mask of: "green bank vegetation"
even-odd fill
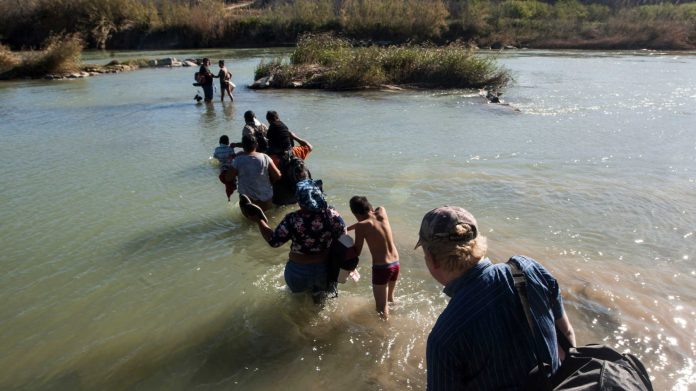
[[[349,41],[326,34],[313,35],[309,34],[301,37],[287,65],[278,60],[269,63],[263,62],[256,68],[255,79],[262,79],[260,87],[269,87],[282,88],[291,87],[337,89],[377,88],[386,85],[403,85],[433,88],[502,88],[511,81],[510,72],[498,66],[492,58],[476,56],[471,48],[458,42],[442,47],[428,45],[381,46],[353,47]]]
[[[458,39],[486,47],[498,47],[508,45],[542,48],[623,48],[696,49],[696,3],[662,2],[654,0],[558,0],[282,0],[233,1],[213,0],[26,0],[18,1],[0,0],[0,41],[16,49],[37,47],[54,33],[79,33],[88,48],[133,49],[257,46],[293,44],[301,33],[331,31],[356,40],[386,41],[396,43],[429,41],[444,44]]]

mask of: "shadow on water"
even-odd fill
[[[138,233],[135,238],[124,243],[119,253],[123,261],[152,262],[158,262],[161,257],[153,257],[153,253],[164,252],[188,252],[191,247],[200,248],[219,246],[227,240],[242,235],[249,230],[249,224],[242,219],[241,215],[231,219],[229,213],[207,219],[186,221],[170,227]]]
[[[323,374],[317,373],[323,357],[340,355],[340,346],[360,333],[367,337],[379,337],[372,332],[361,331],[356,334],[356,327],[365,326],[358,323],[353,328],[350,321],[342,318],[347,313],[338,314],[334,304],[330,303],[324,308],[314,305],[308,295],[293,295],[284,290],[266,296],[261,300],[249,301],[237,309],[229,308],[226,313],[200,324],[194,330],[183,330],[135,348],[128,358],[115,363],[109,351],[100,351],[47,378],[38,378],[16,389],[51,390],[133,389],[149,390],[156,389],[180,390],[201,389],[218,389],[237,385],[251,389],[285,389],[312,381]],[[113,362],[107,376],[103,373],[93,373],[92,362]],[[371,382],[378,382],[376,373],[368,373]],[[285,380],[280,384],[269,373],[278,375]],[[352,379],[357,384],[365,379]]]

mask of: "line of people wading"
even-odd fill
[[[427,390],[547,390],[553,376],[564,372],[560,365],[576,344],[573,328],[563,306],[560,286],[550,272],[532,258],[514,255],[507,263],[494,264],[486,257],[487,243],[474,216],[462,207],[446,206],[429,210],[422,219],[416,248],[422,247],[426,268],[451,299],[431,330],[426,346]],[[239,205],[244,216],[257,224],[262,237],[271,247],[279,247],[290,240],[290,248],[284,274],[286,284],[293,293],[309,292],[317,303],[337,294],[335,280],[330,279],[327,263],[332,243],[343,239],[348,231],[354,231],[355,240],[352,249],[357,259],[365,241],[372,256],[372,283],[377,312],[387,320],[400,270],[399,255],[394,242],[386,208],[374,208],[364,196],[353,196],[348,204],[357,222],[348,227],[338,211],[326,202],[321,180],[314,180],[304,163],[312,151],[312,145],[288,129],[275,111],[267,111],[268,126],[260,122],[252,111],[246,111],[241,143],[230,143],[228,136],[223,135],[213,155],[221,164],[219,179],[224,184],[228,201],[235,190],[239,192]],[[263,212],[275,205],[288,205],[298,203],[299,209],[288,213],[274,229]],[[649,379],[642,378],[646,387],[621,387],[627,390],[652,390]],[[541,378],[530,376],[530,370],[544,367]],[[234,154],[238,146],[244,151]]]

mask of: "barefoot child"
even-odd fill
[[[366,241],[372,256],[373,263],[372,272],[373,293],[375,298],[377,312],[386,319],[388,315],[387,301],[393,302],[395,286],[399,275],[400,268],[398,252],[394,244],[391,230],[386,211],[383,207],[379,207],[375,210],[366,198],[361,196],[353,196],[350,201],[350,209],[358,221],[347,229],[355,231],[355,251],[360,254],[364,241]]]

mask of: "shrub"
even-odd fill
[[[10,69],[17,65],[20,61],[19,56],[12,52],[7,46],[0,44],[0,73],[1,73]]]
[[[45,49],[41,51],[30,52],[16,69],[20,76],[40,77],[52,73],[64,73],[79,70],[81,53],[83,48],[83,41],[77,34],[64,36],[52,36],[47,40]]]
[[[256,68],[255,79],[273,74],[275,86],[285,87],[289,81],[298,79],[318,81],[319,86],[330,89],[350,89],[376,87],[385,84],[413,84],[431,87],[454,88],[480,88],[486,86],[502,88],[512,80],[508,70],[498,67],[493,59],[475,56],[472,50],[459,42],[443,48],[427,45],[349,47],[347,41],[327,35],[306,35],[300,38],[300,43],[291,57],[291,64],[284,65],[278,59],[269,63],[261,62]]]

